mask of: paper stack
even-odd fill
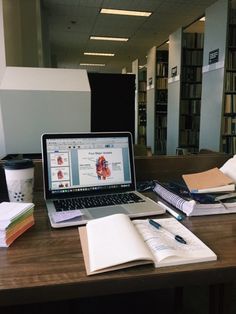
[[[10,246],[12,242],[22,234],[34,224],[34,215],[33,217],[34,203],[6,202],[2,202],[0,205],[0,247],[6,247]]]

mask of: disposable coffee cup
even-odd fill
[[[22,159],[20,160],[7,160],[4,165],[5,175],[9,198],[10,202],[22,202],[31,203],[33,200],[33,196],[34,174],[34,165],[31,159]]]

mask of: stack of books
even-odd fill
[[[34,208],[34,204],[32,203],[7,202],[2,202],[0,205],[0,247],[9,247],[13,242],[16,239],[21,235],[34,224],[34,218],[33,214]]]

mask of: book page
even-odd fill
[[[211,260],[215,260],[216,256],[214,252],[209,249],[206,245],[189,230],[183,226],[180,222],[173,218],[164,218],[162,219],[155,219],[155,221],[159,222],[164,229],[173,234],[169,236],[167,233],[150,225],[148,220],[134,220],[133,222],[135,226],[142,236],[145,242],[150,249],[155,258],[155,267],[163,266],[167,266],[174,265]],[[178,235],[177,234],[184,238],[187,244],[183,244],[179,242],[174,239],[174,235]]]
[[[131,261],[146,260],[152,261],[153,257],[143,240],[140,234],[139,234],[127,215],[121,214],[118,214],[92,220],[87,223],[86,228],[87,232],[90,271],[92,272],[123,264]]]

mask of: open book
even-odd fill
[[[183,225],[173,218],[166,218],[154,220],[160,223],[163,229],[157,229],[151,225],[148,220],[131,220],[126,214],[116,214],[109,216],[89,221],[85,227],[79,227],[79,232],[87,275],[90,275],[113,270],[120,269],[143,264],[152,263],[155,267],[159,267],[209,261],[217,259],[216,254]],[[177,234],[186,240],[187,244],[184,244],[177,241],[168,233]]]

